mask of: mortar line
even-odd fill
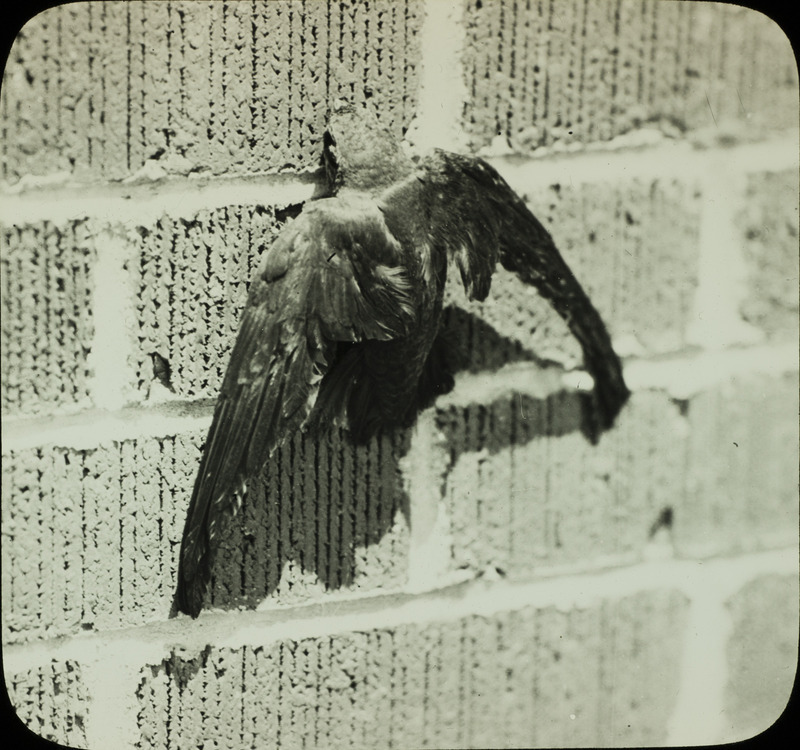
[[[94,409],[61,415],[8,418],[2,420],[2,454],[49,445],[79,449],[93,448],[105,442],[139,438],[172,436],[196,430],[208,430],[213,412],[214,398],[173,400],[156,405],[145,403],[112,410]],[[686,399],[706,388],[725,382],[732,377],[761,373],[775,377],[799,371],[796,344],[787,342],[711,351],[682,352],[653,359],[625,359],[624,371],[627,384],[632,391],[663,390],[673,398]],[[556,366],[544,368],[533,362],[507,364],[487,378],[486,374],[458,373],[453,391],[436,399],[436,407],[442,408],[488,402],[512,393],[519,393],[542,399],[562,391],[584,392],[592,387],[591,376],[581,370],[568,371]]]
[[[134,178],[130,183],[124,181],[98,185],[87,185],[70,182],[68,175],[51,175],[22,181],[13,187],[0,186],[0,223],[11,225],[47,220],[56,223],[83,217],[104,219],[114,223],[139,223],[151,221],[165,214],[188,218],[201,210],[246,204],[285,206],[303,202],[314,195],[319,178],[318,173],[309,171],[297,174],[264,174],[248,176],[198,177],[165,176],[161,179]],[[563,183],[575,184],[596,183],[616,184],[638,179],[675,179],[702,182],[712,166],[724,163],[727,171],[737,174],[762,171],[780,171],[798,168],[798,138],[795,131],[778,134],[762,142],[698,149],[689,142],[662,138],[653,143],[640,144],[630,140],[595,144],[580,151],[543,153],[526,156],[486,154],[486,158],[514,188],[522,192]],[[460,132],[445,136],[446,129],[453,130],[452,117],[441,113],[442,122],[434,124],[435,116],[417,117],[409,133],[425,148],[439,144],[458,151]],[[436,7],[439,0],[428,0]]]
[[[731,615],[725,606],[726,595],[711,586],[698,585],[691,598],[684,637],[683,652],[680,656],[680,674],[676,705],[667,724],[667,746],[718,744],[723,742],[725,703],[724,692],[728,674],[726,651],[732,629]]]
[[[690,600],[680,671],[680,686],[677,692],[678,699],[668,722],[666,744],[671,746],[724,744],[742,739],[726,721],[726,688],[729,677],[728,645],[735,624],[727,601],[747,584],[721,575],[708,575],[689,581],[685,590]],[[798,575],[798,562],[784,570],[796,579]],[[752,575],[751,580],[770,571],[763,569]],[[796,641],[798,635],[796,630],[791,640]],[[787,548],[785,562],[789,564]],[[798,554],[795,547],[792,554]]]
[[[131,365],[133,352],[132,342],[128,328],[128,321],[135,320],[133,296],[125,266],[128,258],[130,247],[121,235],[102,230],[92,237],[97,257],[91,272],[91,308],[94,331],[88,357],[88,364],[92,371],[89,387],[92,401],[97,407],[108,410],[118,410],[124,405],[128,389],[135,380]]]
[[[2,651],[6,673],[12,675],[55,661],[73,659],[80,663],[116,664],[121,674],[127,665],[159,664],[176,646],[186,651],[201,650],[210,644],[217,648],[265,647],[286,639],[295,641],[383,629],[394,629],[407,625],[457,621],[470,616],[492,617],[501,612],[518,611],[526,607],[553,608],[566,612],[589,608],[606,600],[616,600],[653,590],[674,589],[682,592],[692,601],[703,601],[711,590],[722,603],[749,582],[763,575],[798,575],[797,547],[791,547],[713,559],[671,559],[640,562],[627,566],[544,577],[529,582],[489,581],[479,579],[420,594],[401,592],[382,595],[369,594],[245,612],[204,612],[196,621],[185,617],[99,633],[83,633],[44,641],[5,645]]]
[[[274,174],[242,177],[174,177],[146,181],[138,180],[129,184],[122,182],[99,185],[80,185],[67,182],[59,186],[48,185],[48,178],[42,178],[40,187],[31,186],[19,191],[0,193],[0,224],[17,225],[46,220],[56,224],[77,218],[94,218],[115,224],[134,225],[149,223],[167,214],[173,218],[190,218],[200,211],[216,209],[231,205],[261,205],[281,208],[308,200],[314,195],[318,181],[318,174],[310,172],[293,175]]]
[[[704,183],[709,172],[714,168],[724,165],[726,173],[741,174],[764,171],[780,171],[798,168],[798,131],[779,133],[763,142],[741,144],[727,147],[717,146],[698,148],[687,140],[674,140],[655,134],[652,143],[637,143],[634,139],[635,133],[603,144],[595,144],[580,151],[564,152],[553,152],[525,157],[510,154],[486,155],[486,159],[499,171],[512,187],[521,192],[548,187],[554,184],[580,185],[601,183],[611,185],[629,182],[635,179],[646,180],[677,179],[681,181]]]
[[[760,330],[742,319],[740,309],[749,292],[747,264],[744,253],[744,239],[738,220],[746,211],[746,174],[733,168],[724,158],[723,154],[716,153],[708,162],[709,168],[701,180],[703,200],[699,231],[699,247],[697,275],[698,282],[692,303],[686,338],[689,343],[717,350],[733,344],[757,341],[762,334]]]
[[[421,66],[416,116],[410,124],[406,138],[413,150],[418,152],[435,147],[458,151],[466,149],[467,139],[462,127],[462,119],[465,105],[468,100],[464,73],[463,52],[466,41],[466,33],[463,22],[464,9],[462,0],[426,0],[424,6],[424,19],[420,34],[420,50]]]

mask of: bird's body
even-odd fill
[[[609,427],[629,394],[603,323],[543,227],[491,166],[479,159],[436,151],[414,164],[402,151],[396,141],[364,112],[348,108],[330,117],[324,153],[328,182],[327,196],[310,202],[267,251],[254,278],[212,422],[190,504],[181,551],[176,599],[177,608],[195,617],[199,613],[210,576],[220,520],[235,509],[234,497],[246,479],[258,473],[271,453],[298,429],[314,430],[342,418],[355,442],[364,442],[380,430],[411,425],[419,410],[454,382],[443,361],[440,327],[448,266],[457,267],[469,297],[480,300],[486,298],[497,261],[539,290],[554,306],[583,346],[585,365],[594,378],[599,430]]]

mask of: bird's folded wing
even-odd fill
[[[286,227],[265,255],[251,287],[211,425],[189,507],[180,557],[177,596],[178,609],[197,616],[210,574],[211,555],[220,522],[235,509],[235,493],[240,490],[244,479],[258,472],[271,452],[309,417],[321,379],[328,368],[337,341],[384,340],[403,335],[413,320],[409,285],[399,245],[390,234],[375,204],[331,198],[310,203],[296,220]]]
[[[493,167],[480,159],[437,150],[421,161],[415,174],[384,197],[385,202],[402,202],[425,207],[427,229],[431,245],[444,251],[459,269],[465,287],[470,298],[482,300],[487,296],[497,261],[526,283],[531,284],[552,304],[582,346],[585,365],[595,381],[595,393],[601,430],[609,427],[629,396],[622,374],[621,364],[612,347],[608,332],[599,314],[559,252],[548,232]],[[417,195],[412,201],[408,193]]]

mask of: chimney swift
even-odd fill
[[[443,362],[440,331],[447,266],[456,268],[470,299],[485,300],[497,261],[550,302],[582,346],[585,367],[595,380],[593,397],[597,432],[609,428],[630,394],[603,321],[555,246],[550,235],[494,168],[479,158],[437,150],[416,160],[406,155],[398,140],[365,109],[346,106],[331,113],[322,146],[327,188],[322,197],[309,201],[265,252],[251,286],[211,424],[191,498],[180,552],[176,608],[196,618],[209,582],[222,519],[235,512],[245,481],[259,472],[272,452],[298,430],[314,431],[334,419],[342,419],[355,443],[364,442],[380,430],[411,425],[420,409],[454,383]]]

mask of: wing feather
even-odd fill
[[[582,346],[585,366],[594,379],[600,429],[609,428],[629,396],[623,377],[621,363],[613,348],[604,322],[561,255],[548,232],[493,167],[480,159],[437,150],[420,163],[420,169],[395,192],[412,189],[419,193],[414,203],[426,206],[431,244],[443,249],[459,269],[466,290],[471,299],[483,300],[487,296],[497,261],[525,282],[533,285],[541,295],[550,302]]]
[[[189,506],[180,556],[176,601],[177,609],[197,617],[211,576],[211,564],[222,522],[237,508],[234,499],[246,478],[260,471],[271,452],[309,419],[321,378],[330,366],[338,343],[371,339],[386,340],[404,335],[415,318],[401,247],[390,233],[375,203],[330,198],[312,202],[281,234],[266,254],[252,283],[212,421]]]

